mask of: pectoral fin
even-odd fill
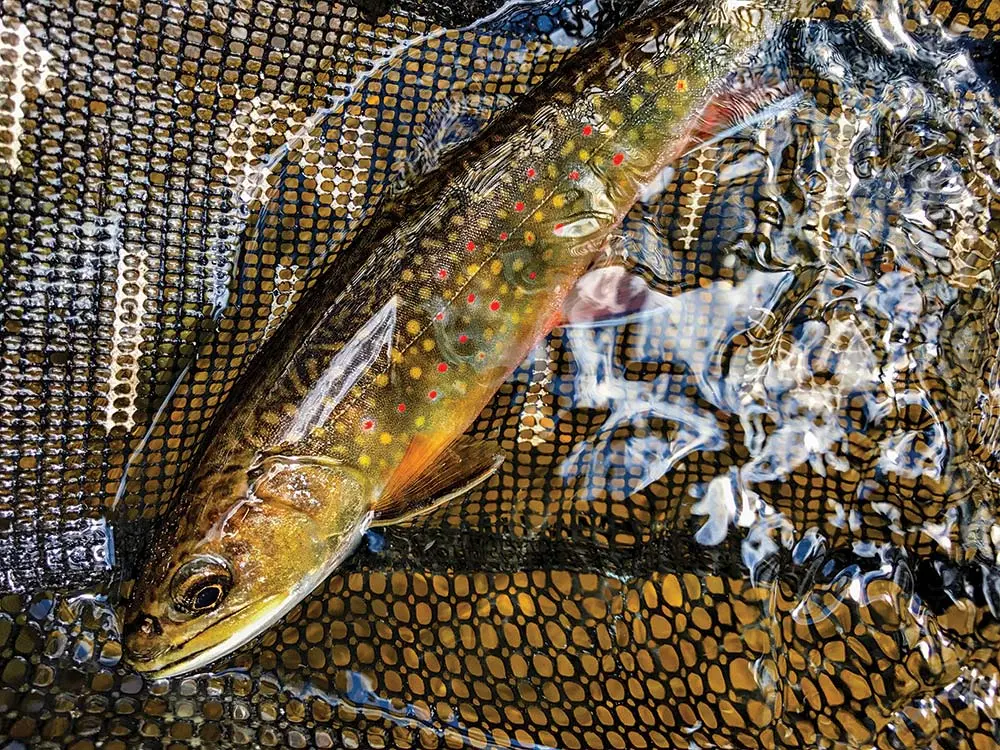
[[[488,479],[503,463],[505,455],[495,443],[463,436],[450,445],[423,470],[404,483],[390,484],[376,505],[373,525],[392,525],[428,512],[448,501],[463,494]],[[421,454],[426,455],[427,444],[415,439],[408,451],[401,468],[405,474],[405,464],[421,461]]]

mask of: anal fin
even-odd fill
[[[465,493],[485,481],[500,468],[506,456],[495,443],[463,436],[444,449],[427,467],[404,483],[394,485],[390,482],[383,495],[376,504],[373,526],[393,525],[431,511],[446,502]],[[404,464],[419,460],[423,446],[416,441],[411,446],[404,460]]]
[[[786,82],[768,83],[752,79],[748,81],[731,81],[729,85],[716,92],[693,118],[687,133],[677,151],[678,160],[685,158],[695,151],[715,144],[784,114],[793,112],[805,99],[804,93],[792,89]]]

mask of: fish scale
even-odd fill
[[[336,567],[371,523],[394,523],[429,509],[486,479],[504,458],[501,449],[489,443],[471,443],[462,434],[538,341],[559,322],[561,309],[576,280],[601,256],[604,239],[633,205],[642,188],[704,133],[729,126],[725,102],[697,110],[711,97],[713,85],[791,9],[780,2],[773,6],[727,3],[684,17],[658,15],[629,24],[506,126],[488,130],[464,157],[456,158],[393,210],[355,255],[365,259],[353,274],[340,270],[341,285],[328,278],[260,356],[256,369],[229,399],[177,504],[178,519],[159,535],[130,607],[127,645],[135,667],[166,676],[187,671],[221,656],[273,623]]]

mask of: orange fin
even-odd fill
[[[806,98],[802,92],[791,90],[787,83],[768,84],[758,81],[751,81],[733,84],[716,92],[693,118],[691,125],[677,151],[678,158],[684,158],[697,149],[707,147],[787,112],[793,111]]]
[[[424,464],[433,444],[430,440],[415,438],[395,475],[376,504],[373,526],[396,524],[432,510],[442,504],[465,493],[486,480],[502,465],[505,455],[495,443],[463,436],[448,446],[427,465],[414,475],[407,471],[409,466]]]
[[[588,327],[623,323],[656,305],[656,294],[644,280],[621,265],[596,266],[580,277],[564,302],[561,317],[558,323],[559,327]]]

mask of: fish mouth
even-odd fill
[[[170,645],[145,652],[130,650],[126,652],[124,660],[138,671],[153,679],[166,678],[190,672],[213,662],[252,639],[259,631],[250,630],[245,636],[243,631],[239,631],[221,641],[190,651],[186,651],[208,631],[244,612],[252,606],[248,604],[238,608],[200,630],[184,643],[179,645]]]

